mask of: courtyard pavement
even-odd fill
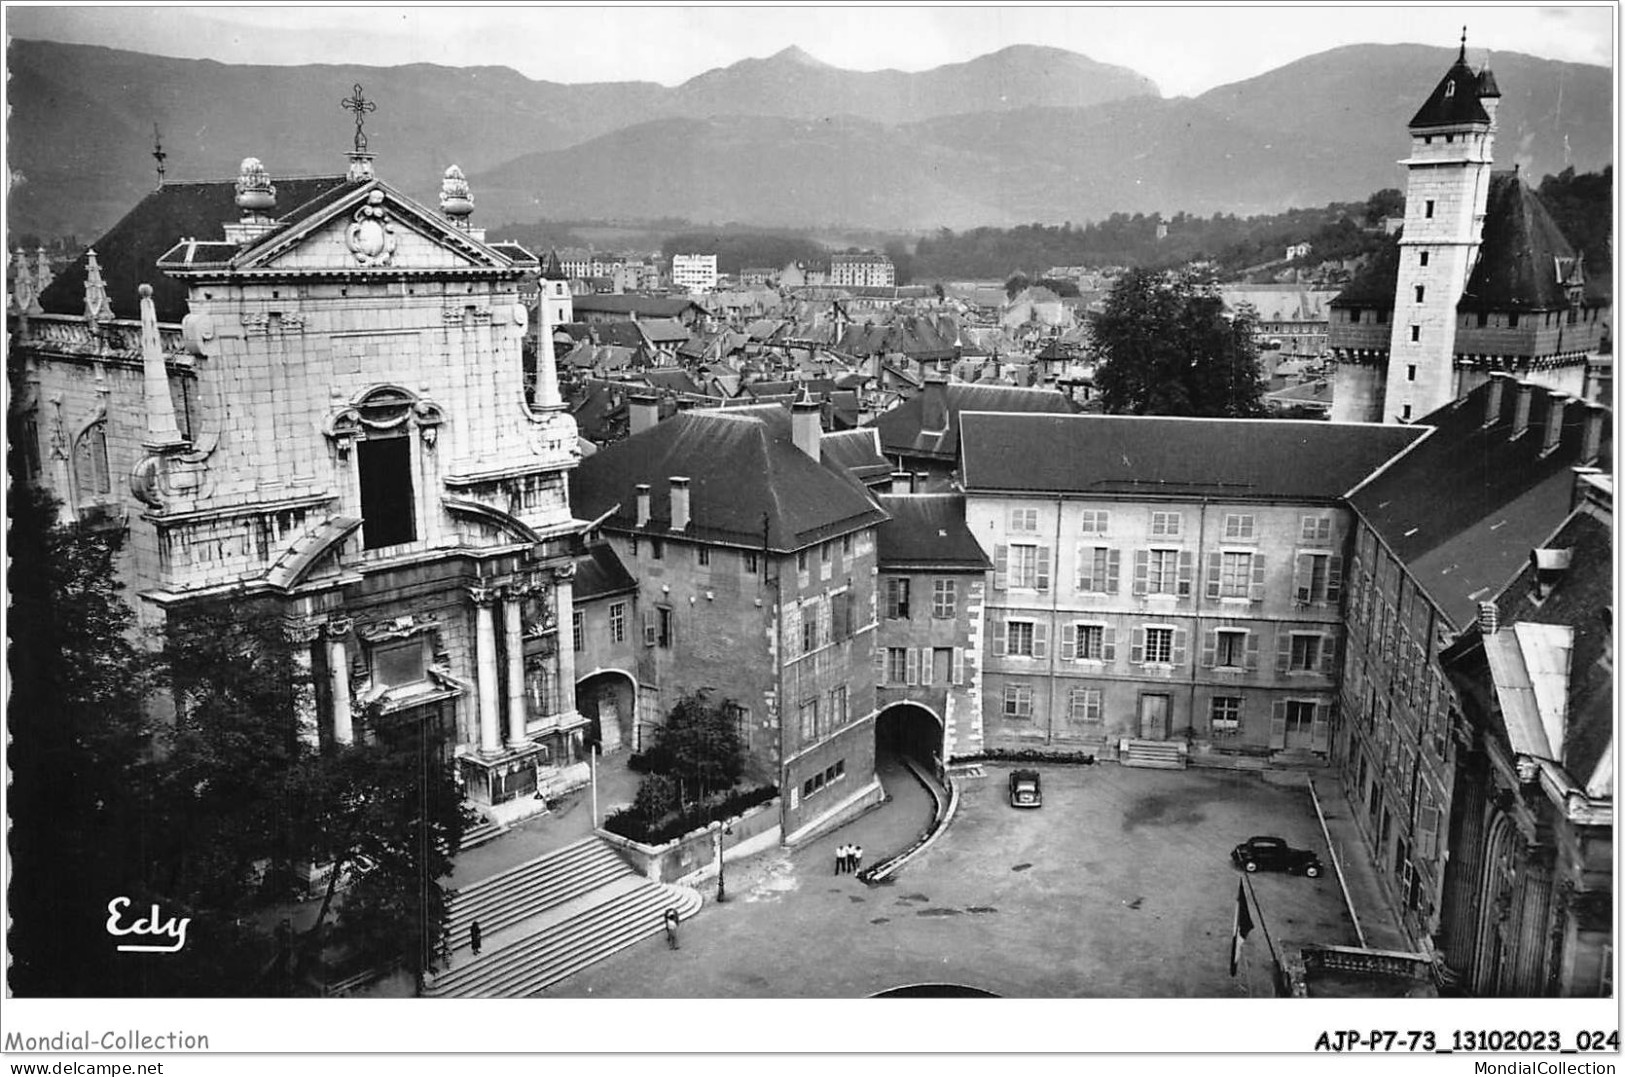
[[[683,926],[682,949],[672,952],[657,938],[616,954],[546,991],[546,997],[862,997],[904,984],[952,981],[1011,997],[1274,997],[1269,948],[1313,943],[1357,944],[1334,874],[1315,879],[1269,874],[1253,876],[1255,930],[1245,946],[1240,976],[1229,976],[1229,943],[1239,872],[1229,861],[1229,849],[1249,835],[1274,834],[1326,854],[1325,843],[1302,777],[1265,779],[1255,772],[1149,770],[1103,765],[1044,767],[1044,807],[1018,812],[1005,801],[1007,767],[988,765],[984,777],[961,779],[961,810],[947,833],[887,883],[873,887],[833,873],[833,845],[853,839],[875,854],[905,844],[929,814],[929,800],[918,785],[883,773],[893,800],[844,827],[793,851],[776,850],[728,869],[728,903],[710,902]],[[1368,935],[1381,915],[1361,913]]]

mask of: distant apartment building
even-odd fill
[[[718,280],[717,255],[685,254],[677,254],[672,257],[672,283],[674,287],[686,289],[691,292],[707,292],[715,289]]]
[[[893,287],[896,283],[895,266],[887,256],[870,252],[858,254],[839,254],[832,256],[829,272],[828,284],[837,287]]]
[[[1352,519],[1342,494],[1421,435],[1418,429],[1300,422],[966,412],[959,423],[967,524],[995,564],[985,604],[984,738],[989,748],[1051,748],[1152,755],[1190,752],[1292,759],[1325,756],[1329,749],[1343,631],[1340,612],[1344,557]]]

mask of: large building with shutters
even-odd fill
[[[967,524],[995,564],[984,613],[986,639],[981,689],[987,747],[1069,749],[1113,756],[1121,750],[1278,756],[1282,753],[1327,753],[1343,632],[1340,606],[1344,555],[1352,518],[1342,496],[1424,433],[1421,429],[1316,422],[966,413],[960,419]]]

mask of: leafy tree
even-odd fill
[[[653,773],[641,778],[632,806],[634,812],[650,823],[654,823],[680,806],[677,785],[674,779],[665,774]]]
[[[668,760],[666,774],[676,781],[680,803],[686,805],[702,799],[709,793],[731,787],[743,773],[744,755],[738,732],[730,715],[728,702],[711,703],[708,689],[699,689],[680,698],[657,735],[655,751],[650,753]]]
[[[1247,308],[1228,314],[1214,282],[1191,271],[1167,272],[1135,270],[1119,276],[1093,329],[1091,352],[1097,364],[1096,382],[1106,411],[1114,413],[1216,417],[1251,417],[1264,415],[1256,333],[1256,316]]]
[[[1031,282],[1026,273],[1018,272],[1009,277],[1004,284],[1007,299],[1012,300],[1024,290],[1030,286]]]

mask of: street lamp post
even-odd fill
[[[720,821],[715,824],[716,844],[716,852],[718,871],[718,879],[716,900],[719,904],[726,903],[724,845],[723,836],[732,833],[731,828]]]

